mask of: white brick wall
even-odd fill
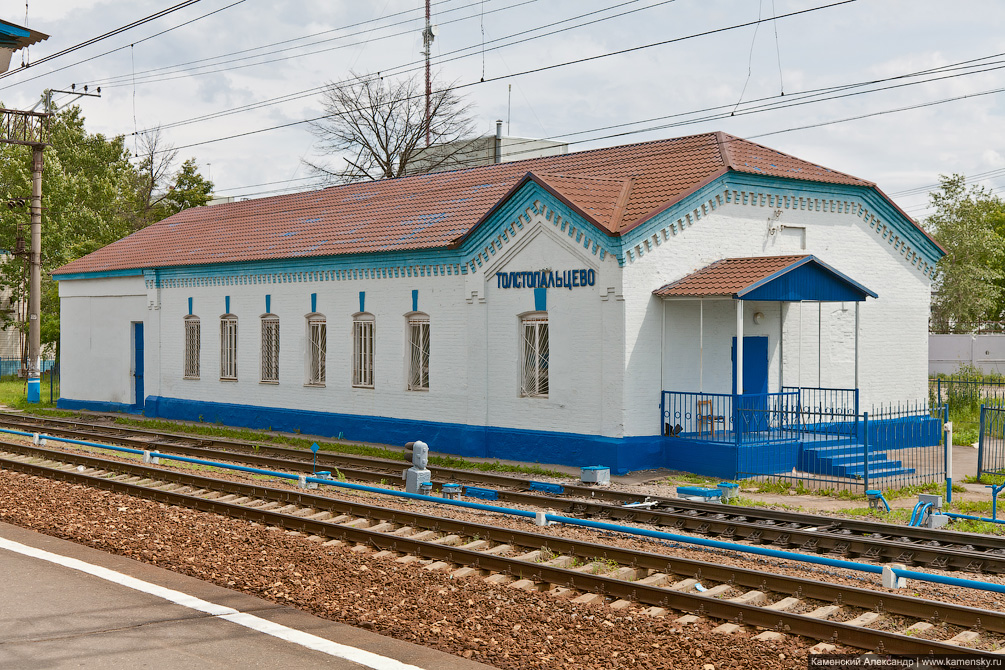
[[[862,410],[878,404],[923,400],[927,393],[927,324],[931,283],[857,214],[785,209],[778,217],[758,199],[755,204],[722,204],[666,240],[661,234],[648,250],[624,267],[627,342],[625,384],[626,434],[651,435],[660,431],[658,405],[661,380],[659,361],[663,304],[651,291],[724,257],[809,253],[880,295],[861,304],[859,376]],[[824,303],[823,308],[823,353],[818,374],[818,304],[791,304],[784,310],[783,380],[786,385],[854,387],[854,303]],[[667,301],[662,386],[668,390],[698,390],[698,302]],[[735,303],[708,301],[704,302],[704,391],[726,393],[731,392],[731,340],[735,335]],[[779,306],[775,303],[745,303],[744,334],[769,336],[769,392],[779,390]],[[769,233],[769,225],[805,226],[805,250],[795,248],[789,236]],[[757,310],[766,316],[758,326],[751,319]]]
[[[135,401],[133,373],[133,345],[132,322],[144,322],[148,315],[143,277],[138,276],[89,280],[61,281],[59,287],[61,310],[60,356],[61,360],[60,391],[62,397],[83,400],[131,404]],[[150,351],[150,341],[145,338],[146,351]],[[148,387],[145,394],[152,393]]]
[[[862,305],[860,376],[862,407],[925,397],[929,281],[856,213],[783,209],[780,214],[755,199],[753,204],[720,204],[672,235],[657,232],[619,267],[614,256],[597,253],[559,228],[546,210],[523,212],[523,227],[510,227],[485,254],[477,273],[385,278],[271,282],[239,279],[223,286],[165,281],[161,289],[139,278],[61,281],[63,393],[66,398],[130,403],[130,321],[146,321],[146,394],[166,397],[349,414],[621,437],[658,434],[660,389],[699,390],[697,302],[668,302],[666,307],[651,291],[723,257],[801,253],[801,247],[879,294]],[[854,304],[824,304],[821,374],[817,373],[817,306],[747,303],[744,334],[769,336],[769,390],[777,391],[779,383],[849,387],[854,384]],[[520,398],[521,335],[518,316],[536,309],[533,289],[499,289],[494,273],[589,268],[597,273],[594,287],[547,289],[550,336],[550,392],[548,398]],[[731,385],[730,345],[736,323],[734,302],[704,302],[703,390],[728,393]],[[419,290],[418,309],[431,317],[430,391],[406,392],[407,339],[406,316],[412,309],[412,290]],[[359,309],[359,291],[365,291],[365,307],[376,319],[375,389],[351,387],[352,317]],[[317,293],[317,311],[327,316],[327,386],[306,388],[306,315],[311,312],[310,293]],[[260,384],[260,316],[266,311],[265,294],[281,323],[280,384]],[[219,317],[225,312],[225,296],[230,296],[230,312],[239,317],[238,381],[220,381]],[[201,379],[183,380],[183,324],[190,296],[202,324]],[[317,268],[345,267],[320,259]],[[751,321],[755,311],[766,315],[759,325]],[[769,225],[791,226],[769,235]]]

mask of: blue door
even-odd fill
[[[768,336],[763,336],[743,337],[743,385],[742,394],[763,394],[768,392]],[[736,339],[735,336],[732,340],[732,393],[737,395],[736,378]]]
[[[743,386],[742,393],[745,397],[735,399],[734,427],[742,434],[767,430],[770,424],[770,417],[768,411],[768,336],[743,337]],[[736,337],[732,341],[732,388],[734,395],[737,394],[736,363]]]
[[[144,372],[144,351],[143,322],[137,322],[133,324],[134,348],[134,377],[135,399],[135,406],[142,409],[144,405],[144,384],[143,380]]]

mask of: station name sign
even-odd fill
[[[514,288],[566,288],[570,290],[576,287],[595,286],[596,271],[592,269],[576,269],[572,270],[553,271],[549,270],[513,272],[496,272],[497,288],[509,289]]]

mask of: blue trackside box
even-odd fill
[[[498,500],[498,492],[494,490],[467,486],[463,490],[463,495],[470,497],[488,500]]]
[[[713,489],[697,487],[686,487],[678,486],[676,492],[678,497],[688,499],[700,499],[708,501],[713,500],[719,500],[722,492],[717,488]]]
[[[610,481],[610,468],[606,466],[601,466],[585,466],[581,468],[581,481],[584,483],[589,483],[608,484]]]
[[[555,495],[560,495],[564,494],[564,487],[558,484],[532,481],[529,484],[529,490],[552,494]]]

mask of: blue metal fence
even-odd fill
[[[798,418],[795,412],[798,396],[795,392],[735,395],[688,392],[664,391],[662,399],[662,414],[664,418],[664,435],[688,439],[692,438],[724,444],[768,443],[791,440],[792,436],[787,434],[792,427],[789,423]]]
[[[22,363],[20,358],[6,358],[0,357],[0,378],[14,376],[18,376],[22,368]],[[43,373],[48,372],[56,366],[56,359],[43,359],[41,367]]]
[[[985,474],[1001,476],[1005,474],[1005,403],[999,402],[994,402],[989,404],[982,404],[980,416],[980,429],[978,447],[978,479]]]
[[[986,401],[1005,401],[1005,380],[983,378],[979,379],[940,378],[929,378],[929,399],[931,404],[936,405],[947,404],[951,411],[965,407],[976,409],[979,404]]]
[[[737,478],[766,478],[798,481],[815,488],[845,488],[867,490],[871,487],[894,488],[944,479],[946,473],[942,426],[946,418],[946,407],[934,408],[925,403],[884,407],[867,412],[859,412],[857,390],[787,387],[783,393],[731,395],[664,391],[662,401],[664,434],[670,438],[708,445],[708,454],[715,454],[720,475],[731,473]],[[681,449],[668,449],[669,467],[675,467],[673,459],[686,460]],[[701,462],[692,458],[687,463],[692,466]]]

